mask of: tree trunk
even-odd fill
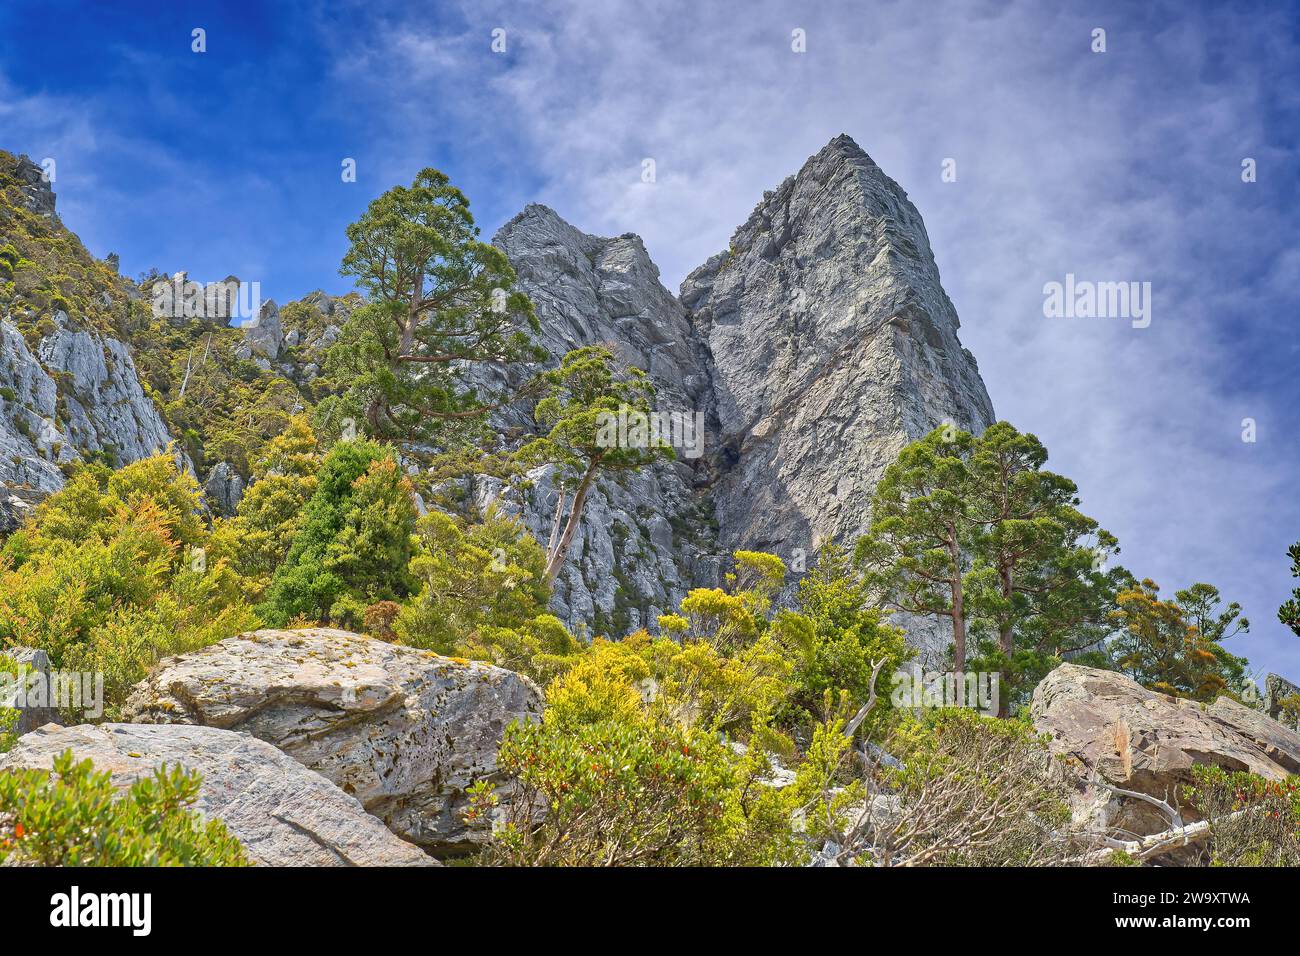
[[[1013,630],[1009,617],[1004,617],[999,629],[999,646],[1004,656],[1010,661],[1013,650]],[[1014,594],[1013,572],[1009,566],[1004,565],[999,570],[1000,574],[1001,592],[1004,600],[1010,602]],[[999,672],[999,704],[998,717],[1009,717],[1009,702],[1005,693],[1001,689],[1006,682],[1007,675]]]
[[[966,630],[964,616],[964,599],[960,569],[960,550],[954,533],[951,552],[953,564],[953,577],[950,582],[952,593],[952,615],[954,669],[958,672],[965,671],[966,653]]]
[[[409,311],[406,322],[402,325],[398,357],[405,357],[414,353],[415,332],[418,324],[418,314],[413,306]]]
[[[569,548],[580,521],[585,499],[594,480],[598,467],[598,460],[593,460],[588,466],[587,470],[575,494],[571,511],[563,532],[558,543],[549,556],[545,572],[545,580],[548,587],[552,586]]]

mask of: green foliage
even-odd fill
[[[1105,560],[1119,550],[1115,538],[1078,510],[1077,488],[1071,480],[1046,470],[1047,451],[1034,435],[1020,433],[1007,422],[997,422],[978,437],[946,425],[906,447],[877,486],[871,529],[858,545],[857,557],[870,585],[890,608],[945,619],[952,625],[954,667],[1001,672],[1002,703],[1008,707],[1024,701],[1042,676],[1067,657],[1082,663],[1104,664],[1104,655],[1083,656],[1106,639],[1116,591],[1132,581],[1122,567],[1104,571]]]
[[[1291,598],[1278,609],[1278,617],[1280,621],[1298,635],[1300,635],[1300,588],[1296,588],[1292,592]],[[1292,561],[1291,570],[1292,577],[1300,579],[1300,541],[1288,548],[1288,554]]]
[[[21,715],[20,711],[16,708],[0,707],[0,754],[10,750],[17,739],[16,728]],[[17,664],[9,657],[0,654],[0,681],[7,677],[16,679],[19,675],[19,669]]]
[[[76,762],[69,749],[55,759],[53,773],[35,770],[9,770],[0,772],[0,865],[75,866],[248,866],[243,848],[219,820],[206,821],[192,808],[198,796],[201,781],[198,774],[185,772],[180,766],[156,769],[153,776],[138,780],[123,794],[114,789],[109,772],[96,773],[90,760]]]
[[[970,664],[974,670],[1001,672],[1001,696],[1004,709],[1025,702],[1040,678],[1067,657],[1078,663],[1102,663],[1104,656],[1083,657],[1081,653],[1102,643],[1110,631],[1109,616],[1117,590],[1132,581],[1123,568],[1104,570],[1105,561],[1119,550],[1116,538],[1078,510],[1077,485],[1067,478],[1044,469],[1049,453],[1034,435],[1021,433],[1006,422],[997,422],[974,441],[969,464],[969,485],[966,501],[971,533],[972,569],[963,582],[978,655]]]
[[[544,681],[559,673],[582,647],[557,618],[547,612],[549,590],[544,581],[544,556],[540,547],[518,521],[491,510],[481,523],[467,523],[437,511],[428,512],[418,523],[419,549],[410,566],[412,575],[421,583],[419,593],[399,612],[393,629],[402,644],[431,649],[443,654],[486,660]]]
[[[546,583],[553,583],[578,526],[586,498],[599,473],[636,470],[654,462],[673,460],[673,450],[650,436],[620,444],[616,427],[610,427],[622,415],[643,416],[649,413],[654,393],[653,385],[643,370],[621,367],[609,347],[595,346],[569,351],[556,369],[544,373],[539,380],[546,393],[533,410],[535,419],[546,433],[522,446],[514,458],[520,467],[529,468],[544,464],[557,465],[556,484],[564,492],[557,504],[557,524],[561,516],[566,494],[573,495],[569,514],[558,540],[547,556]]]
[[[245,492],[232,518],[218,521],[213,533],[213,550],[227,556],[242,577],[246,593],[255,600],[262,596],[276,569],[285,561],[295,537],[302,524],[305,509],[317,489],[317,472],[321,461],[314,434],[305,416],[299,415],[290,420],[284,431],[269,442],[262,457],[254,464],[252,482]]]
[[[531,344],[529,332],[539,328],[531,301],[522,292],[512,291],[516,276],[503,251],[479,240],[467,198],[438,170],[423,169],[410,187],[394,187],[372,201],[362,217],[346,229],[350,243],[340,273],[354,278],[369,302],[353,312],[331,357],[332,366],[350,382],[342,403],[349,413],[365,421],[370,434],[391,441],[445,444],[465,443],[479,434],[488,406],[467,383],[467,372],[478,363],[506,364],[542,358],[542,352]]]
[[[383,600],[401,600],[415,588],[408,568],[417,516],[409,482],[403,477],[394,458],[380,446],[366,441],[349,441],[336,444],[322,463],[314,492],[303,513],[301,526],[295,532],[284,563],[276,570],[258,612],[275,627],[297,619],[360,627],[367,606]]]
[[[1117,609],[1111,614],[1120,630],[1110,646],[1118,667],[1142,684],[1163,693],[1210,702],[1223,693],[1238,694],[1246,675],[1247,661],[1226,651],[1218,642],[1250,628],[1235,602],[1219,613],[1220,595],[1216,588],[1204,583],[1176,592],[1174,601],[1160,601],[1158,585],[1148,579],[1117,594]]]
[[[1199,764],[1192,767],[1193,783],[1184,788],[1184,797],[1201,818],[1210,821],[1211,837],[1208,855],[1210,866],[1300,866],[1300,780],[1291,775],[1283,781],[1272,781],[1244,772],[1230,772],[1216,766]]]
[[[811,625],[812,635],[809,652],[799,657],[792,675],[793,688],[787,705],[792,713],[805,721],[815,714],[828,691],[835,697],[843,693],[860,705],[868,700],[875,663],[883,661],[877,680],[877,690],[883,700],[888,698],[891,676],[912,654],[901,629],[885,623],[862,577],[853,568],[847,554],[833,543],[824,546],[814,567],[798,584],[797,609]],[[888,713],[883,705],[878,714]]]
[[[649,670],[636,652],[599,640],[591,653],[551,686],[542,722],[508,727],[498,758],[499,766],[515,780],[512,795],[503,809],[505,820],[488,853],[489,861],[517,865],[654,866],[687,865],[763,865],[799,863],[807,859],[807,849],[796,833],[792,817],[803,802],[814,802],[824,774],[810,762],[793,786],[778,790],[758,783],[770,770],[762,753],[754,748],[739,754],[713,733],[679,721],[662,703],[644,701],[634,682],[645,682]],[[469,820],[484,819],[499,803],[492,786],[478,785]]]
[[[874,845],[863,861],[886,865],[1005,866],[1060,865],[1079,851],[1068,832],[1070,787],[1064,776],[1055,770],[1045,742],[1026,721],[982,717],[966,709],[946,709],[929,712],[922,720],[900,720],[886,745],[901,763],[901,768],[882,768],[880,772],[894,795],[894,811],[873,838]]]
[[[55,669],[103,672],[109,714],[160,657],[201,647],[257,626],[258,620],[242,600],[238,578],[224,559],[206,560],[207,532],[198,516],[197,489],[191,476],[178,471],[170,455],[158,455],[113,472],[102,466],[86,466],[71,477],[64,489],[42,502],[32,519],[0,548],[0,648],[22,645],[46,650]]]
[[[527,819],[511,819],[498,835],[491,852],[497,861],[510,865],[647,866],[692,865],[711,862],[710,848],[722,831],[723,802],[720,793],[727,787],[729,766],[716,741],[668,724],[650,721],[586,723],[560,731],[545,721],[541,724],[514,724],[507,731],[498,755],[498,765],[507,773],[518,775],[516,786],[546,805],[546,821],[534,828]]]
[[[0,149],[0,236],[5,237],[0,249],[0,314],[6,315],[22,331],[36,336],[38,323],[58,309],[66,312],[73,326],[120,334],[131,308],[125,286],[111,267],[92,256],[77,237],[56,221],[52,221],[26,207],[23,183],[16,174],[17,158]]]
[[[967,632],[962,579],[968,567],[970,532],[966,511],[970,480],[969,462],[975,439],[964,431],[942,427],[923,438],[906,446],[885,472],[875,490],[869,532],[857,544],[855,558],[864,571],[867,585],[880,594],[883,604],[890,609],[949,620],[952,632],[955,669],[964,670]]]

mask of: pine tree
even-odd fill
[[[969,433],[943,425],[925,437],[904,447],[896,462],[889,466],[875,489],[870,530],[858,543],[854,557],[865,572],[864,579],[888,609],[949,620],[951,628],[953,664],[957,671],[966,669],[967,613],[963,578],[969,566],[970,524],[966,512],[970,481],[969,463],[974,439]]]
[[[1067,478],[1044,469],[1049,453],[1035,436],[1021,433],[1005,421],[990,426],[972,445],[966,501],[972,567],[965,584],[980,653],[975,669],[1000,671],[1001,705],[1003,714],[1064,657],[1100,644],[1111,628],[1108,617],[1116,590],[1131,580],[1124,569],[1103,570],[1104,561],[1118,550],[1116,538],[1078,510],[1077,485]]]
[[[580,523],[585,500],[600,473],[637,470],[653,462],[672,460],[673,451],[646,428],[638,435],[635,425],[648,422],[654,386],[642,370],[620,366],[610,347],[594,346],[568,352],[559,366],[540,377],[548,393],[537,404],[533,416],[548,432],[522,447],[516,457],[523,468],[547,464],[557,465],[556,480],[559,490],[551,539],[548,545],[545,584],[550,587],[557,576]],[[617,422],[634,423],[620,435]],[[571,493],[571,503],[565,520],[564,507]]]
[[[1300,636],[1300,587],[1293,590],[1291,598],[1278,609],[1278,619],[1295,633]],[[1291,572],[1293,577],[1300,578],[1300,543],[1296,543],[1289,548],[1288,553],[1292,560]]]
[[[364,417],[370,436],[396,442],[449,444],[464,439],[505,396],[481,398],[468,382],[475,367],[539,360],[544,354],[529,338],[539,327],[531,300],[513,287],[517,278],[503,251],[479,240],[467,198],[438,170],[423,169],[410,187],[394,187],[373,201],[361,218],[346,229],[350,243],[340,273],[353,277],[370,301],[350,316],[340,346],[332,350],[331,359],[352,382],[344,400],[345,407]]]

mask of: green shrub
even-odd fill
[[[1210,821],[1211,838],[1203,856],[1210,865],[1243,866],[1300,866],[1300,779],[1292,776],[1283,781],[1271,781],[1247,772],[1229,772],[1217,766],[1197,765],[1192,768],[1193,783],[1184,789],[1184,795],[1199,816]]]
[[[53,773],[36,770],[10,770],[0,773],[0,865],[77,866],[243,866],[249,863],[242,847],[219,820],[206,821],[192,808],[200,791],[200,775],[178,767],[157,769],[152,777],[139,780],[124,793],[114,789],[109,772],[96,773],[90,760],[76,762],[70,750],[55,759]]]
[[[42,503],[29,523],[9,537],[0,551],[0,647],[25,646],[46,650],[55,669],[103,672],[107,714],[111,718],[129,691],[162,656],[186,652],[253,628],[259,623],[241,596],[238,579],[224,559],[206,560],[207,532],[200,519],[193,477],[179,472],[170,456],[160,454],[113,473],[100,465],[79,469],[63,489]]]

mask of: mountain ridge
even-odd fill
[[[828,540],[848,541],[865,527],[874,483],[902,446],[946,419],[975,432],[993,422],[993,412],[973,357],[959,344],[957,313],[943,290],[920,214],[901,189],[850,136],[841,133],[812,155],[798,171],[762,195],[725,250],[690,272],[674,294],[637,233],[604,238],[581,231],[543,203],[530,203],[498,229],[492,241],[506,253],[542,319],[540,341],[554,364],[565,352],[588,344],[612,344],[626,363],[647,370],[663,410],[701,414],[705,423],[704,454],[599,483],[555,589],[553,608],[567,623],[601,633],[651,627],[693,587],[718,585],[730,550],[772,550],[799,572]],[[141,333],[169,342],[138,376],[159,428],[147,427],[148,441],[109,440],[129,461],[170,437],[183,442],[220,511],[235,506],[254,448],[296,409],[308,407],[332,388],[322,359],[355,302],[314,293],[281,309],[267,302],[257,323],[217,329],[151,320],[140,288],[111,270],[124,302],[86,332],[111,353],[115,334],[135,342]],[[495,501],[517,512],[540,541],[548,536],[558,492],[544,468],[522,492],[483,475],[467,480],[468,499],[481,508]],[[235,430],[218,442],[187,439],[214,400],[241,388],[242,401],[258,401],[266,434]],[[29,162],[14,176],[17,203],[58,231],[52,191]],[[185,398],[177,383],[193,362],[213,363],[208,399]],[[493,420],[504,435],[536,432],[530,408],[516,404]],[[474,383],[491,388],[520,384],[529,370],[483,368]],[[47,468],[43,491],[61,483]],[[40,452],[24,446],[18,458]]]

